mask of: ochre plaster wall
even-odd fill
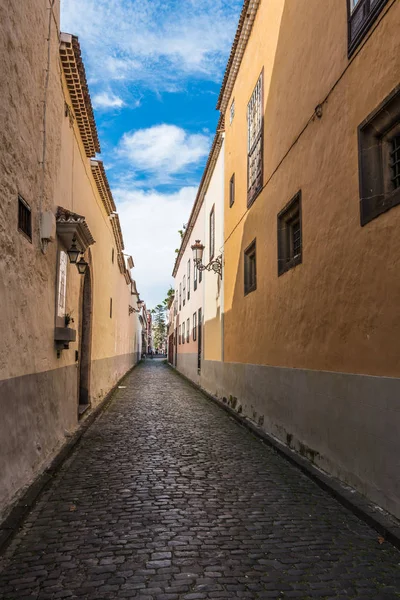
[[[81,311],[83,279],[73,265],[68,265],[67,290],[67,310],[73,312],[78,339],[58,359],[54,341],[59,241],[50,243],[45,254],[41,252],[39,236],[39,218],[41,210],[56,210],[57,204],[85,215],[96,243],[90,250],[93,288],[93,315],[91,401],[94,406],[137,359],[137,316],[128,314],[128,307],[135,299],[118,267],[116,255],[114,265],[111,261],[113,238],[110,225],[90,172],[90,162],[83,152],[77,129],[73,130],[64,114],[64,94],[60,69],[58,33],[59,23],[59,1],[55,3],[50,40],[50,70],[47,96],[46,141],[47,147],[43,187],[42,182],[43,117],[49,10],[50,3],[45,0],[24,0],[24,2],[0,2],[0,101],[2,108],[0,115],[0,335],[0,520],[22,488],[31,482],[78,424],[78,364],[75,360],[75,351],[80,349]],[[32,210],[32,243],[18,231],[18,194],[22,195]],[[113,319],[109,317],[109,298],[113,296]]]
[[[399,236],[400,208],[396,207],[362,228],[359,215],[357,127],[400,82],[400,2],[389,3],[383,18],[350,64],[347,55],[347,15],[345,2],[310,0],[262,0],[230,101],[235,97],[235,117],[231,127],[226,113],[225,224],[225,360],[229,362],[261,364],[378,375],[400,376],[398,303],[400,299],[400,241]],[[247,164],[247,138],[246,107],[262,68],[264,73],[264,188],[250,209],[246,210]],[[277,214],[301,188],[302,193],[303,263],[281,276],[277,276]],[[257,289],[245,297],[243,289],[243,251],[255,237],[257,241]],[[235,172],[236,204],[229,210],[229,179]],[[315,108],[331,91],[321,119],[311,119]]]

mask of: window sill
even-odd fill
[[[245,289],[244,296],[246,296],[248,295],[257,289],[257,286],[255,285],[250,288],[246,290]]]
[[[287,260],[282,264],[278,266],[278,276],[282,275],[293,268],[302,263],[302,256],[301,254],[289,260]]]

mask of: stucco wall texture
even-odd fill
[[[400,208],[396,206],[364,227],[360,226],[357,127],[400,82],[400,2],[389,2],[358,51],[349,61],[347,54],[347,21],[346,2],[310,0],[262,0],[225,115],[225,181],[224,364],[214,376],[220,397],[234,395],[248,418],[263,417],[264,427],[284,440],[293,439],[317,452],[324,467],[350,482],[400,517],[398,478],[399,437],[394,435],[392,423],[399,427],[399,383],[400,371],[398,306],[400,298],[400,242],[399,238]],[[247,210],[247,104],[262,69],[264,74],[264,163],[263,188],[251,208]],[[277,251],[277,215],[300,189],[302,193],[302,263],[278,278]],[[255,238],[257,243],[257,289],[245,297],[243,252]],[[229,178],[235,173],[236,197],[234,206],[229,209]],[[235,118],[229,125],[229,107],[235,98]],[[322,102],[322,119],[314,115],[315,107]]]
[[[48,462],[78,424],[79,355],[76,362],[75,351],[80,349],[83,278],[74,265],[67,264],[67,311],[72,313],[78,339],[58,359],[54,340],[59,252],[62,247],[58,239],[49,245],[45,254],[40,250],[39,217],[42,210],[56,211],[58,205],[84,215],[96,242],[85,255],[90,264],[93,292],[90,394],[90,403],[94,407],[137,360],[140,335],[137,315],[128,315],[128,307],[135,299],[118,267],[115,243],[110,223],[91,174],[89,158],[85,155],[76,124],[72,127],[64,111],[64,101],[70,103],[61,71],[59,56],[59,1],[55,1],[54,16],[51,21],[49,83],[47,93],[46,139],[47,149],[42,187],[43,109],[47,60],[47,44],[50,2],[46,0],[26,0],[22,2],[0,2],[0,101],[2,108],[0,112],[0,327],[2,343],[0,349],[0,520],[18,494]],[[32,212],[32,243],[18,230],[18,193],[28,203]],[[113,298],[113,317],[109,316],[111,298]],[[112,264],[112,247],[115,247],[115,260]]]

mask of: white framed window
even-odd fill
[[[230,124],[232,124],[235,114],[235,99],[233,99],[230,108]]]
[[[59,256],[58,284],[58,293],[57,312],[57,316],[64,317],[66,313],[66,296],[67,274],[68,255],[65,251],[61,250]]]

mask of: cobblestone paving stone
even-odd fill
[[[236,423],[225,413],[158,361],[149,361],[133,371],[108,408],[87,432],[50,487],[42,496],[4,556],[0,578],[0,598],[9,600],[84,599],[102,600],[132,598],[139,600],[266,599],[271,598],[389,600],[400,598],[399,552],[387,542],[379,545],[377,533],[355,517],[294,467]]]

